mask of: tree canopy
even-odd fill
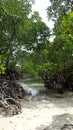
[[[73,75],[73,28],[73,1],[71,0],[63,1],[65,0],[59,1],[61,0],[50,0],[51,4],[52,5],[48,7],[47,12],[48,18],[54,20],[54,27],[51,33],[50,29],[47,26],[42,20],[38,12],[33,12],[32,14],[32,2],[34,1],[26,0],[15,0],[11,1],[7,0],[1,0],[0,3],[0,69],[0,73],[5,73],[4,71],[10,68],[10,69],[15,70],[19,70],[24,73],[27,73],[35,75],[45,75],[58,76],[60,73],[64,78],[67,74],[69,77]],[[55,37],[54,38],[53,43],[49,40],[51,35]]]
[[[48,28],[42,21],[40,17],[38,12],[36,12],[32,13],[32,2],[34,1],[26,0],[15,0],[11,1],[7,0],[1,0],[0,3],[0,44],[1,66],[5,66],[6,69],[10,67],[12,69],[16,69],[18,65],[20,67],[18,68],[24,68],[25,64],[24,65],[23,64],[26,60],[27,62],[29,61],[27,57],[28,57],[29,54],[30,56],[29,52],[33,52],[37,48],[38,44],[41,44],[45,42],[48,36],[49,29]],[[22,56],[22,60],[21,58]]]
[[[51,4],[52,5],[47,8],[48,17],[50,20],[50,18],[54,20],[57,20],[59,17],[61,19],[62,16],[64,16],[70,12],[73,11],[73,1],[71,0],[50,0]]]

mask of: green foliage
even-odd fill
[[[61,72],[61,73],[65,71],[66,70],[68,74],[72,74],[73,70],[72,68],[73,64],[73,28],[72,30],[73,26],[73,1],[71,0],[66,0],[68,1],[62,0],[63,1],[57,0],[50,0],[51,4],[51,6],[49,6],[47,10],[48,18],[54,20],[54,28],[52,32],[54,32],[51,34],[55,36],[53,43],[51,43],[48,49],[48,57],[46,54],[47,60],[44,65],[46,65],[46,68],[47,73],[57,74]],[[44,69],[45,67],[45,66],[43,67]],[[70,71],[67,71],[68,70]]]
[[[55,38],[53,44],[53,57],[52,61],[54,61],[54,65],[56,62],[57,66],[57,69],[54,69],[59,71],[57,72],[64,72],[62,71],[69,69],[72,65],[73,67],[73,32],[72,27],[73,29],[73,23],[72,25],[73,21],[73,12],[71,12],[65,16],[62,17],[62,21],[58,21],[58,19],[55,24],[54,31]],[[67,73],[71,73],[72,70],[71,70]],[[56,60],[53,60],[54,59]]]
[[[26,32],[26,28],[29,22],[29,20],[28,16],[31,11],[31,5],[29,0],[16,0],[10,1],[12,0],[8,1],[10,0],[1,0],[0,3],[0,52],[3,56],[3,62],[6,67],[11,66],[10,64],[11,64],[16,61],[17,63],[16,58],[16,52],[17,52],[19,47],[22,48],[22,46],[24,43],[24,39],[21,38],[21,36],[23,36]]]
[[[35,70],[36,68],[37,73],[45,72],[50,75],[56,75],[60,73],[63,73],[66,69],[67,73],[68,74],[72,74],[73,70],[73,69],[69,69],[72,68],[73,64],[73,28],[72,30],[73,26],[73,12],[71,12],[66,15],[61,17],[61,22],[60,20],[56,20],[55,25],[53,32],[53,33],[55,36],[53,43],[50,43],[50,42],[46,40],[47,41],[42,44],[37,46],[35,53],[33,55],[33,59],[34,65],[37,64]],[[67,71],[68,70],[70,71]]]
[[[31,1],[29,0],[1,0],[0,3],[0,54],[3,55],[2,62],[6,68],[11,68],[12,70],[15,69],[19,70],[19,69],[27,71],[34,71],[30,68],[34,68],[29,66],[33,66],[31,62],[31,65],[29,64],[29,52],[35,51],[38,44],[41,44],[46,40],[48,29],[44,23],[42,22],[40,17],[39,16],[38,12],[33,12],[35,13],[31,14],[32,10],[31,11],[32,4],[32,0]],[[27,51],[28,53],[26,53]]]
[[[42,22],[38,12],[33,12],[35,13],[31,14],[32,10],[31,11],[32,4],[30,0],[15,0],[11,1],[7,0],[1,0],[0,3],[0,73],[5,71],[6,68],[23,72],[29,74],[37,75],[42,72],[45,72],[51,75],[55,75],[73,66],[73,18],[73,5],[71,0],[70,1],[50,0],[51,1],[51,5],[48,9],[48,14],[49,18],[54,18],[52,19],[56,20],[54,25],[53,34],[55,37],[53,42],[52,43],[49,41],[50,35],[51,34],[50,29],[46,26],[44,22]],[[72,68],[69,73],[73,73]]]
[[[66,15],[67,14],[71,11],[73,11],[73,1],[71,0],[50,0],[51,4],[51,6],[49,6],[47,10],[49,20],[51,17],[53,20],[57,20],[57,19],[61,20],[61,17]]]
[[[0,55],[0,74],[5,74],[5,71],[6,69],[2,62],[2,55]]]

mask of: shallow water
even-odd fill
[[[39,83],[35,83],[31,84],[33,83],[28,84],[20,83],[23,88],[25,89],[26,93],[27,94],[31,94],[31,96],[35,97],[36,96],[40,94],[42,94],[40,93],[44,91],[45,93],[45,89],[47,93],[47,91],[44,86],[43,84]]]

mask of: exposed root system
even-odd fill
[[[25,91],[16,81],[12,81],[3,79],[1,80],[0,81],[0,111],[2,112],[3,111],[5,115],[13,115],[17,114],[21,112],[21,106],[19,100],[20,99],[22,99],[25,95]]]

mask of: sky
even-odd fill
[[[48,27],[50,27],[51,30],[53,27],[53,22],[52,21],[48,21],[46,10],[48,6],[49,6],[52,4],[48,1],[50,0],[35,0],[35,5],[33,5],[32,9],[39,12],[39,13],[42,18],[43,22],[45,22],[46,23]]]

